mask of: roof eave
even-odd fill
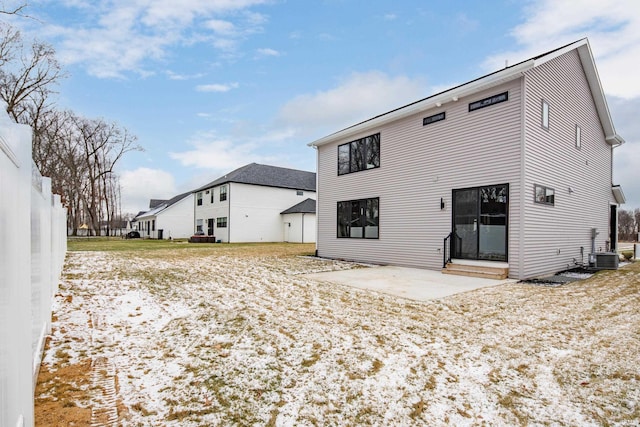
[[[626,198],[624,194],[620,185],[613,185],[612,188],[612,192],[615,200],[617,204],[622,204],[626,203]]]
[[[535,60],[529,60],[454,88],[427,98],[422,100],[347,128],[307,144],[309,147],[318,147],[338,140],[342,140],[371,129],[378,128],[383,125],[412,115],[427,110],[442,107],[445,103],[456,102],[461,98],[469,96],[486,89],[502,84],[520,77],[526,71],[532,68],[535,64]]]

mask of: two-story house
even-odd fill
[[[625,142],[615,131],[588,41],[583,39],[370,119],[310,143],[317,151],[319,201],[317,208],[317,252],[319,256],[440,270],[447,261],[462,264],[486,263],[500,268],[511,277],[523,279],[560,271],[589,260],[590,253],[616,249],[617,206],[625,201],[620,187],[612,184],[613,148]]]
[[[215,237],[216,242],[315,242],[315,220],[316,174],[312,172],[252,163],[234,170],[194,191],[195,216],[194,233]]]

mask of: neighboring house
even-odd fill
[[[194,191],[195,217],[194,232],[212,236],[222,242],[271,242],[294,241],[315,242],[315,230],[308,227],[315,222],[315,213],[309,212],[308,201],[298,212],[284,213],[307,199],[315,200],[316,173],[252,163],[235,170]],[[304,232],[298,230],[298,222],[305,220]],[[297,231],[291,231],[295,226]]]
[[[283,239],[285,242],[306,243],[310,243],[315,242],[316,228],[316,200],[307,197],[307,199],[286,210],[281,213],[283,219],[284,231],[284,235]]]
[[[433,269],[440,269],[449,258],[458,263],[484,262],[507,269],[510,277],[523,279],[557,272],[589,260],[592,246],[598,251],[614,250],[617,245],[617,206],[625,201],[620,187],[612,184],[613,148],[625,142],[614,129],[588,41],[583,39],[334,133],[309,144],[317,149],[318,165],[317,252],[319,256]],[[592,228],[597,233],[592,241]]]
[[[176,196],[169,200],[162,200],[152,199],[150,203],[150,210],[138,214],[135,219],[138,230],[142,238],[167,239],[187,238],[192,235],[194,210],[193,203],[193,196],[191,192],[187,192]]]

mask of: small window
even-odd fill
[[[297,196],[303,196],[304,194],[305,193],[301,190],[297,190],[296,192]]]
[[[535,203],[545,204],[550,205],[555,205],[555,189],[539,185],[534,185],[535,197]]]
[[[338,202],[337,207],[337,238],[360,238],[375,239],[379,238],[379,198],[373,198],[371,199],[355,200]]]
[[[581,149],[581,129],[579,125],[576,125],[575,138],[575,146],[577,149]]]
[[[541,123],[543,128],[548,130],[549,128],[549,104],[544,100],[542,100],[542,112]]]
[[[220,201],[224,201],[227,200],[227,185],[220,187],[220,195],[219,199]]]
[[[151,225],[152,223],[151,227],[151,231],[155,231],[155,220],[152,220]]]
[[[216,227],[219,228],[226,228],[227,226],[227,217],[219,217],[217,218],[216,219]]]
[[[346,174],[380,167],[380,133],[378,133],[338,146],[338,175],[342,175]]]
[[[214,203],[214,191],[215,190],[211,189],[210,194],[210,203]]]
[[[203,202],[203,196],[202,192],[198,192],[196,196],[197,204],[199,206],[201,206]]]

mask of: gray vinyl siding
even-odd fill
[[[317,248],[320,256],[376,263],[435,269],[442,268],[443,239],[451,232],[452,203],[452,189],[498,184],[509,184],[509,259],[518,259],[521,186],[522,119],[521,78],[497,87],[443,105],[349,138],[318,147],[318,225]],[[336,238],[337,201],[379,197],[379,240]],[[342,144],[380,131],[380,168],[337,176],[337,146]],[[468,113],[468,103],[505,91],[509,92],[509,101]],[[446,120],[424,126],[421,119],[446,110]],[[440,198],[445,200],[445,210],[440,209]],[[516,264],[512,274],[519,275]]]
[[[573,265],[574,259],[581,261],[580,247],[584,247],[584,261],[587,263],[591,245],[590,228],[597,228],[600,233],[596,241],[596,250],[605,249],[609,231],[608,215],[611,198],[611,147],[604,141],[604,135],[588,85],[577,52],[574,50],[526,72],[524,82],[526,96],[525,111],[525,168],[524,198],[525,220],[523,232],[525,251],[523,259],[523,277],[533,277],[561,270]],[[534,183],[555,188],[555,206],[548,206],[534,203]],[[546,100],[550,106],[549,131],[541,127],[541,99]],[[581,126],[582,146],[579,151],[575,146],[575,125]],[[570,194],[569,186],[574,192]]]

